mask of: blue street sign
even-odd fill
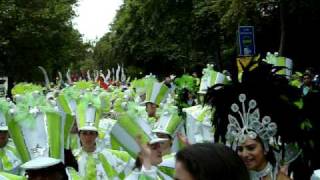
[[[238,33],[239,49],[240,47],[239,54],[241,56],[253,56],[255,53],[255,42],[254,31],[254,27],[252,26],[239,26]]]

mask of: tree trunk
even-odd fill
[[[284,4],[283,0],[279,0],[280,17],[280,29],[281,33],[280,42],[279,51],[279,55],[282,56],[284,55],[285,45],[286,32],[285,29],[285,13],[284,15],[285,11]]]

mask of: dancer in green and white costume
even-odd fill
[[[52,176],[58,179],[55,175],[47,173],[47,171],[42,171],[43,168],[48,168],[62,163],[61,159],[63,159],[63,136],[59,135],[63,132],[63,126],[62,119],[59,113],[55,111],[52,107],[46,105],[45,97],[38,93],[31,93],[23,97],[23,100],[17,102],[17,107],[12,110],[14,117],[8,124],[10,132],[19,153],[24,164],[20,167],[25,170],[29,180],[38,177]],[[64,167],[62,164],[62,170]]]
[[[10,103],[5,99],[4,98],[0,98],[0,172],[2,171],[13,174],[19,175],[20,173],[20,166],[22,163],[19,155],[14,144],[10,138],[9,140],[9,135],[7,123],[6,121],[11,117],[9,114]]]
[[[57,96],[57,104],[59,108],[60,111],[64,113],[66,117],[66,121],[68,121],[71,126],[66,127],[65,131],[65,140],[64,138],[65,144],[65,149],[69,149],[73,150],[79,148],[80,148],[80,141],[78,135],[78,129],[77,124],[75,120],[76,106],[76,102],[80,95],[79,89],[78,89],[73,86],[65,88],[61,91],[60,91],[58,98]]]
[[[215,109],[210,107],[206,105],[205,106],[201,105],[197,105],[190,107],[182,109],[184,110],[182,111],[186,113],[186,132],[188,140],[190,144],[200,143],[207,142],[214,142],[214,128],[212,127],[211,116]]]
[[[164,102],[164,101],[168,95],[169,91],[169,89],[165,84],[157,82],[153,82],[155,83],[148,83],[146,87],[146,98],[143,104],[145,104],[147,113],[148,115],[147,119],[152,128],[153,127],[154,127],[156,123],[159,119],[159,117],[157,113],[157,109],[159,108],[161,103]]]
[[[123,179],[132,169],[134,162],[130,155],[127,152],[107,149],[102,149],[97,147],[98,128],[100,117],[101,107],[99,103],[91,93],[85,92],[78,101],[76,115],[77,122],[79,129],[79,134],[82,147],[73,151],[73,153],[77,160],[79,169],[79,174],[81,178],[88,179]]]
[[[141,121],[133,116],[131,110],[127,112],[129,113],[122,114],[117,122],[112,129],[111,134],[114,140],[118,144],[132,156],[136,158],[135,168],[126,179],[132,180],[144,178],[153,179],[173,179],[157,169],[157,165],[162,162],[162,154],[160,146],[160,143],[167,141],[167,139],[160,138],[156,137],[156,135],[152,133],[152,129],[148,123]],[[136,140],[137,136],[141,137],[138,144]]]
[[[34,179],[45,178],[51,180],[61,180],[68,179],[63,162],[64,158],[64,138],[65,126],[67,123],[58,110],[58,107],[52,106],[52,103],[48,103],[41,91],[35,91],[31,90],[31,92],[26,92],[15,96],[16,104],[14,108],[10,109],[10,113],[14,117],[9,119],[8,125],[11,136],[21,157],[22,163],[21,168],[25,170],[27,178],[31,180]],[[74,176],[69,178],[69,179],[73,179]]]
[[[158,180],[172,180],[173,178],[160,171],[157,166],[162,162],[162,156],[161,152],[160,143],[167,141],[167,139],[164,139],[155,137],[152,139],[146,144],[141,141],[141,136],[138,142],[138,143],[140,147],[140,152],[137,158],[136,166],[129,176],[126,177],[125,180],[133,180],[148,179],[153,180],[151,179]]]
[[[178,115],[178,107],[173,105],[173,104],[170,99],[166,105],[164,105],[163,111],[158,122],[157,121],[156,126],[153,130],[153,131],[157,136],[159,138],[165,138],[169,140],[160,144],[163,157],[163,161],[162,163],[158,165],[160,171],[169,176],[173,178],[174,177],[175,169],[175,156],[176,152],[180,149],[181,144],[180,144],[178,136],[176,136],[178,132],[181,133],[181,130],[183,126],[183,122],[182,118]]]
[[[82,178],[87,179],[123,179],[131,170],[133,166],[134,162],[130,155],[127,152],[108,149],[99,150],[95,146],[95,141],[98,135],[97,131],[93,129],[82,128],[80,131],[80,139],[82,144],[82,148],[78,149],[73,152],[77,160],[79,168],[79,174]]]

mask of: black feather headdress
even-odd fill
[[[216,85],[208,89],[207,93],[205,97],[205,102],[215,108],[215,114],[213,114],[213,124],[216,130],[215,135],[215,139],[221,139],[224,143],[229,121],[228,116],[232,111],[230,106],[238,100],[239,94],[245,94],[248,99],[254,99],[257,103],[261,116],[270,116],[272,120],[277,126],[277,136],[281,137],[282,141],[287,143],[300,141],[302,136],[299,136],[300,126],[303,119],[299,108],[294,103],[300,100],[300,92],[298,88],[289,85],[288,79],[284,76],[276,74],[278,71],[283,69],[285,67],[278,67],[268,64],[261,60],[256,61],[251,61],[246,67],[242,66],[243,70],[241,79],[239,79],[238,74],[232,76],[232,83],[223,85],[221,84]]]

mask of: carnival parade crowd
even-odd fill
[[[203,69],[201,79],[195,75],[185,74],[179,77],[171,75],[162,80],[151,74],[139,79],[127,77],[124,68],[119,66],[113,71],[94,71],[81,78],[74,76],[68,71],[64,77],[60,74],[55,84],[51,84],[43,68],[46,83],[42,86],[30,83],[18,83],[11,90],[12,98],[0,97],[0,179],[35,179],[62,180],[66,179],[101,180],[111,179],[142,180],[156,179],[197,180],[253,180],[320,179],[320,132],[320,115],[318,103],[320,99],[319,78],[310,68],[303,73],[294,71],[293,63],[290,59],[269,53],[265,59],[252,59],[251,63],[239,66],[235,73],[219,72],[211,65]]]

